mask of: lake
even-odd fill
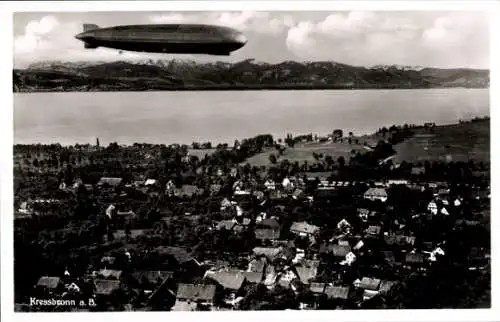
[[[235,139],[240,139],[266,133],[283,138],[287,133],[298,134],[314,133],[327,134],[338,128],[358,134],[372,133],[380,127],[395,124],[422,124],[429,121],[438,124],[454,123],[461,119],[489,115],[489,89],[453,89],[390,90],[311,90],[289,91],[201,91],[157,92],[79,92],[57,93],[14,93],[14,142],[19,144],[42,143],[60,143],[64,145],[79,143],[94,143],[98,136],[102,145],[115,141],[121,144],[131,144],[135,142],[163,143],[222,142],[233,143]]]

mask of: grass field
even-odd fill
[[[438,161],[466,161],[470,160],[490,162],[490,122],[486,120],[469,123],[439,126],[429,129],[414,129],[415,135],[403,142],[394,146],[396,155],[393,161],[399,163],[403,161],[411,162]],[[278,161],[286,159],[293,163],[297,161],[302,164],[305,160],[310,163],[316,162],[313,156],[314,152],[332,156],[335,161],[342,155],[348,162],[352,150],[366,152],[363,145],[359,145],[343,143],[330,143],[321,143],[301,144],[291,148],[287,148]],[[277,151],[273,149],[254,156],[247,160],[251,165],[260,166],[270,166],[269,156],[273,154],[278,155]],[[371,135],[358,138],[360,143],[366,142],[373,146],[381,137]]]
[[[313,156],[313,153],[322,153],[324,156],[331,155],[335,162],[341,156],[343,156],[347,162],[349,160],[352,150],[363,152],[367,151],[360,145],[350,144],[344,143],[329,143],[323,144],[318,143],[304,144],[297,145],[293,148],[287,148],[283,154],[278,160],[278,161],[286,159],[292,163],[297,162],[302,163],[305,161],[312,163],[316,162]],[[252,166],[266,166],[270,164],[269,157],[272,154],[278,156],[278,152],[274,149],[259,154],[252,157],[247,160]]]
[[[217,150],[215,149],[189,149],[189,154],[193,156],[196,156],[201,159],[205,157],[205,155],[209,155],[215,152]]]
[[[411,138],[399,144],[394,147],[397,153],[394,161],[399,162],[403,161],[412,162],[441,160],[444,161],[466,161],[470,159],[486,162],[490,161],[490,121],[479,121],[477,122],[442,126],[438,126],[432,129],[417,129],[415,135]]]

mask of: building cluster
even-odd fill
[[[424,274],[447,258],[450,247],[446,235],[429,233],[420,228],[440,226],[465,227],[480,225],[478,219],[470,215],[473,201],[489,202],[489,192],[469,186],[472,195],[464,196],[460,187],[452,186],[445,182],[415,182],[405,179],[363,182],[332,180],[325,175],[306,173],[276,179],[248,174],[243,175],[237,166],[226,171],[221,169],[215,172],[216,179],[199,185],[195,181],[188,184],[142,175],[129,180],[119,177],[103,176],[94,184],[76,178],[70,183],[59,181],[58,190],[69,195],[82,194],[81,189],[99,204],[107,233],[96,253],[98,261],[90,261],[85,274],[76,274],[71,262],[60,272],[39,276],[31,297],[83,300],[92,298],[99,309],[142,310],[234,310],[264,308],[317,309],[356,308],[377,297],[388,296],[397,291],[399,284],[413,274]],[[19,221],[38,216],[49,206],[58,203],[57,198],[20,200],[16,214]],[[469,259],[468,270],[481,270],[488,261],[488,251],[481,247],[473,247],[463,257]],[[140,214],[134,198],[147,202],[150,227],[139,226]],[[171,235],[186,237],[194,230],[201,241],[195,247],[185,245]],[[412,198],[420,198],[406,208],[401,198],[408,195]],[[172,228],[174,222],[193,222],[187,231],[182,226]],[[348,209],[335,208],[345,195]],[[199,177],[205,175],[199,172],[191,175]],[[188,205],[180,211],[178,205]],[[426,170],[415,168],[415,172]],[[94,309],[88,307],[74,309]]]

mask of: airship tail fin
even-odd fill
[[[84,32],[96,29],[99,29],[99,26],[95,24],[83,24],[83,30]]]

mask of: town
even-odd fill
[[[396,147],[417,135],[429,137],[442,126],[428,124],[395,126],[377,131],[370,142],[337,129],[327,136],[306,135],[276,139],[269,135],[260,135],[229,144],[196,143],[185,145],[136,144],[123,146],[113,143],[103,147],[98,143],[64,147],[60,145],[14,145],[14,259],[16,311],[159,311],[298,310],[490,307],[490,164],[482,159],[456,160],[450,151],[437,158],[418,161],[395,158]],[[315,152],[311,162],[286,159],[298,145],[360,146],[345,156]],[[489,124],[489,118],[461,122],[458,126]],[[260,155],[265,155],[265,164],[249,163]],[[40,302],[59,305],[31,305]]]

